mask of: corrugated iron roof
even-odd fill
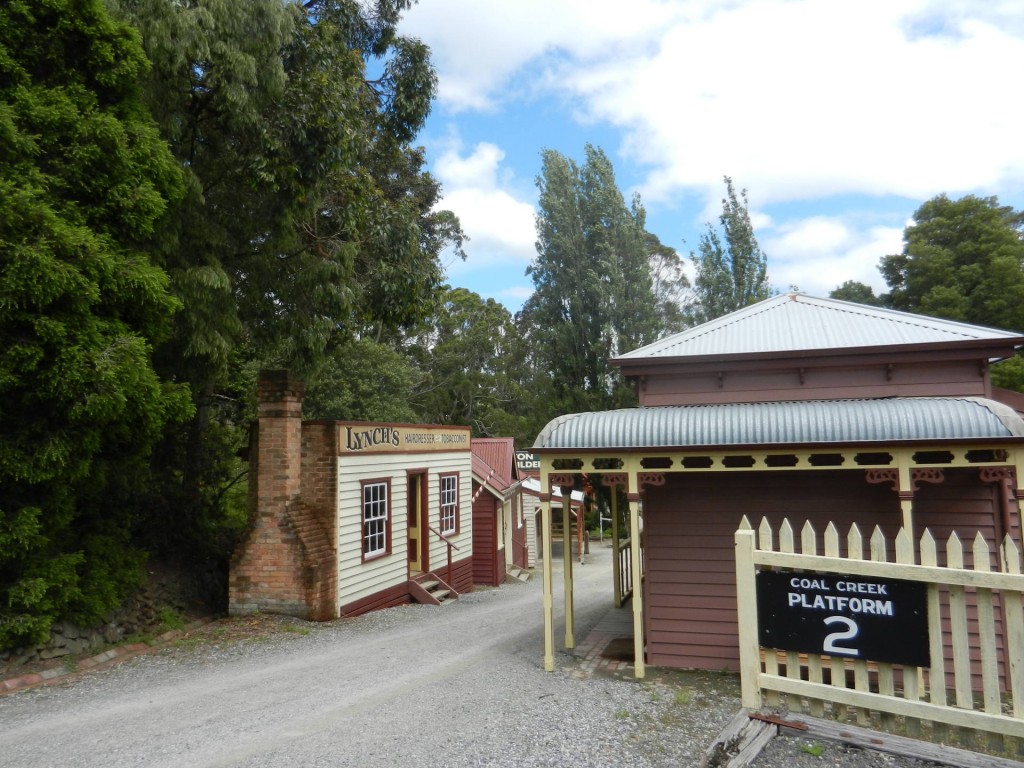
[[[471,447],[473,462],[473,473],[478,475],[481,482],[489,484],[498,490],[503,492],[508,489],[516,478],[515,457],[513,442],[513,438],[471,438]]]
[[[1013,339],[1024,342],[1021,334],[831,299],[822,299],[795,292],[774,297],[619,356],[616,360],[632,362],[649,358],[760,353],[869,347],[945,342]]]
[[[1007,405],[981,398],[921,398],[775,402],[645,407],[567,415],[552,420],[537,437],[533,449],[597,449],[684,448],[688,446],[767,445],[948,440],[1024,437],[1024,420]]]

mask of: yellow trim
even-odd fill
[[[637,679],[645,678],[643,595],[641,538],[642,534],[640,520],[640,505],[635,495],[639,490],[635,468],[629,472],[629,485],[628,492],[632,491],[629,503],[630,517],[631,566],[633,586],[632,598],[634,641],[634,674]]]
[[[862,445],[853,447],[789,450],[783,449],[719,451],[665,451],[654,449],[621,453],[615,450],[582,450],[576,453],[561,450],[556,454],[541,451],[537,453],[540,472],[541,494],[551,494],[549,476],[553,474],[596,474],[625,473],[628,479],[627,493],[635,496],[629,503],[633,584],[635,677],[645,677],[643,595],[641,551],[638,473],[648,471],[669,474],[686,474],[715,472],[844,471],[886,468],[896,469],[903,527],[910,533],[913,529],[913,511],[911,471],[916,468],[979,468],[991,466],[1008,466],[1015,469],[1017,489],[1024,483],[1024,448],[1016,443],[930,444],[926,441],[916,445]],[[551,563],[551,501],[541,503],[545,558],[544,563],[545,670],[554,671],[554,642],[553,573]],[[565,541],[566,649],[574,646],[572,592],[571,545]],[[1002,452],[1003,460],[971,461],[966,457],[970,452]],[[856,463],[855,456],[886,453],[891,459],[883,463]],[[914,461],[917,453],[951,454],[951,460],[935,462]],[[843,461],[838,465],[813,465],[811,457],[842,455]],[[644,468],[641,462],[646,458],[671,459],[671,466]],[[767,464],[768,457],[795,457],[794,466],[771,466]],[[563,499],[563,529],[567,538],[569,530],[569,496]],[[562,462],[581,461],[582,467],[574,469],[554,469],[554,461]],[[710,465],[686,467],[682,462],[688,458],[710,459]],[[727,466],[727,460],[753,458],[749,466]],[[621,462],[618,468],[606,466],[611,458]]]
[[[550,500],[541,500],[543,564],[543,600],[544,622],[544,644],[545,648],[544,665],[546,671],[554,671],[555,667],[554,656],[554,626],[553,583],[551,509]],[[545,494],[550,498],[547,466],[542,465],[540,473],[542,499]]]
[[[564,648],[569,649],[575,648],[573,589],[573,542],[571,534],[571,490],[563,489],[562,500],[562,532],[563,554],[563,574],[565,617],[565,625]],[[582,510],[577,519],[577,525],[583,525]]]
[[[899,455],[910,457],[919,452],[947,452],[953,454],[952,460],[947,462],[910,462],[909,467],[973,467],[1014,465],[1013,458],[1020,448],[1019,444],[977,444],[931,445],[926,444],[911,446],[861,446],[854,448],[823,448],[792,450],[778,449],[766,450],[704,451],[665,451],[651,448],[642,452],[630,452],[624,456],[613,450],[600,451],[588,449],[572,453],[562,450],[557,454],[540,454],[541,465],[546,464],[550,472],[578,474],[591,473],[628,472],[631,466],[642,472],[640,461],[646,458],[669,458],[672,466],[653,470],[661,472],[686,473],[755,471],[854,470],[880,468],[897,468]],[[966,454],[974,451],[1006,452],[1008,459],[992,461],[967,461]],[[869,454],[889,454],[893,459],[884,463],[856,463],[855,456]],[[812,465],[810,459],[814,456],[836,456],[844,457],[841,465]],[[798,460],[795,466],[769,466],[766,462],[767,457],[794,457]],[[579,469],[551,469],[553,461],[581,460],[584,466]],[[712,466],[683,467],[683,459],[709,458]],[[621,470],[595,466],[595,462],[606,462],[610,459],[620,459],[623,463]],[[742,459],[753,458],[753,466],[725,466],[726,459]]]

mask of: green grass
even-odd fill
[[[683,688],[675,691],[673,701],[676,705],[683,706],[687,706],[692,702],[693,690],[692,688]]]
[[[823,745],[817,742],[802,745],[801,747],[802,751],[815,757],[820,757],[824,754],[824,749]]]
[[[185,619],[178,611],[169,606],[163,606],[157,610],[157,616],[164,631],[177,630],[182,630],[185,626]]]

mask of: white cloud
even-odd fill
[[[903,228],[879,226],[864,227],[849,223],[841,217],[816,216],[788,222],[766,237],[759,237],[759,243],[768,257],[769,278],[775,288],[786,289],[793,285],[811,295],[824,296],[849,279],[870,285],[877,294],[887,290],[878,268],[878,263],[883,256],[901,252],[902,246]]]
[[[464,232],[469,236],[466,262],[454,261],[448,268],[450,276],[487,268],[488,264],[518,262],[525,268],[535,254],[534,206],[532,202],[518,199],[509,191],[500,187],[505,176],[500,171],[505,152],[491,143],[478,143],[469,154],[462,154],[462,147],[456,138],[450,138],[434,165],[434,173],[442,183],[444,195],[441,205],[458,215]]]
[[[440,72],[439,101],[453,112],[469,109],[488,110],[509,96],[508,83],[520,69],[548,54],[566,55],[578,59],[646,45],[651,33],[678,15],[678,3],[661,0],[631,0],[629,14],[624,14],[620,0],[516,0],[512,2],[482,2],[478,0],[433,0],[414,5],[405,15],[401,23],[401,33],[423,39],[432,48],[432,60]],[[518,82],[514,93],[521,96],[542,85],[542,81],[529,85]]]
[[[538,146],[524,147],[502,132],[534,121],[550,146],[569,145],[564,123],[571,123],[576,149],[599,131],[623,185],[640,190],[649,212],[677,211],[681,233],[657,232],[665,242],[687,241],[692,250],[705,220],[717,224],[725,174],[750,192],[750,213],[769,260],[771,282],[823,295],[848,279],[886,290],[876,267],[881,256],[901,250],[902,230],[891,226],[893,210],[941,193],[998,195],[1011,205],[1024,194],[1024,143],[1019,140],[1024,101],[1017,99],[1019,62],[1024,61],[1024,17],[1018,0],[633,0],[626,14],[620,0],[424,0],[409,10],[401,30],[429,43],[440,78],[439,111],[443,119],[461,121],[476,143],[471,150],[450,144],[433,163],[445,187],[445,206],[457,211],[470,238],[470,261],[450,268],[462,272],[508,262],[524,266],[534,257],[534,195],[512,176],[514,168],[525,178],[536,172]],[[884,218],[837,213],[858,195],[876,199],[863,209],[890,211]],[[618,146],[604,142],[609,128]]]
[[[938,193],[988,189],[1024,170],[1024,143],[1017,140],[1024,104],[1015,98],[1015,74],[1024,55],[1020,21],[1011,24],[1013,3],[915,0],[703,0],[634,0],[627,15],[616,0],[518,0],[514,3],[473,0],[436,0],[413,7],[402,31],[423,36],[433,46],[441,77],[441,101],[453,108],[489,108],[503,100],[530,98],[541,87],[572,100],[583,119],[617,125],[624,133],[623,151],[650,169],[642,193],[651,201],[694,189],[713,197],[724,173],[757,192],[764,203],[838,193],[894,194],[923,199]]]
[[[1006,95],[1014,90],[1010,79],[1024,53],[1024,41],[978,19],[957,21],[958,36],[907,36],[901,23],[920,2],[849,3],[821,0],[796,3],[782,0],[758,0],[727,9],[700,22],[680,24],[666,31],[655,55],[580,69],[570,63],[560,79],[586,99],[594,119],[616,123],[626,132],[626,152],[653,168],[645,188],[649,200],[715,183],[724,172],[757,191],[763,201],[791,200],[845,192],[926,197],[944,189],[965,190],[994,185],[1022,156],[1016,136],[1022,108]]]

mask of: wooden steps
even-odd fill
[[[442,605],[458,598],[459,593],[433,573],[426,573],[416,576],[408,581],[409,594],[416,603],[431,605]]]

